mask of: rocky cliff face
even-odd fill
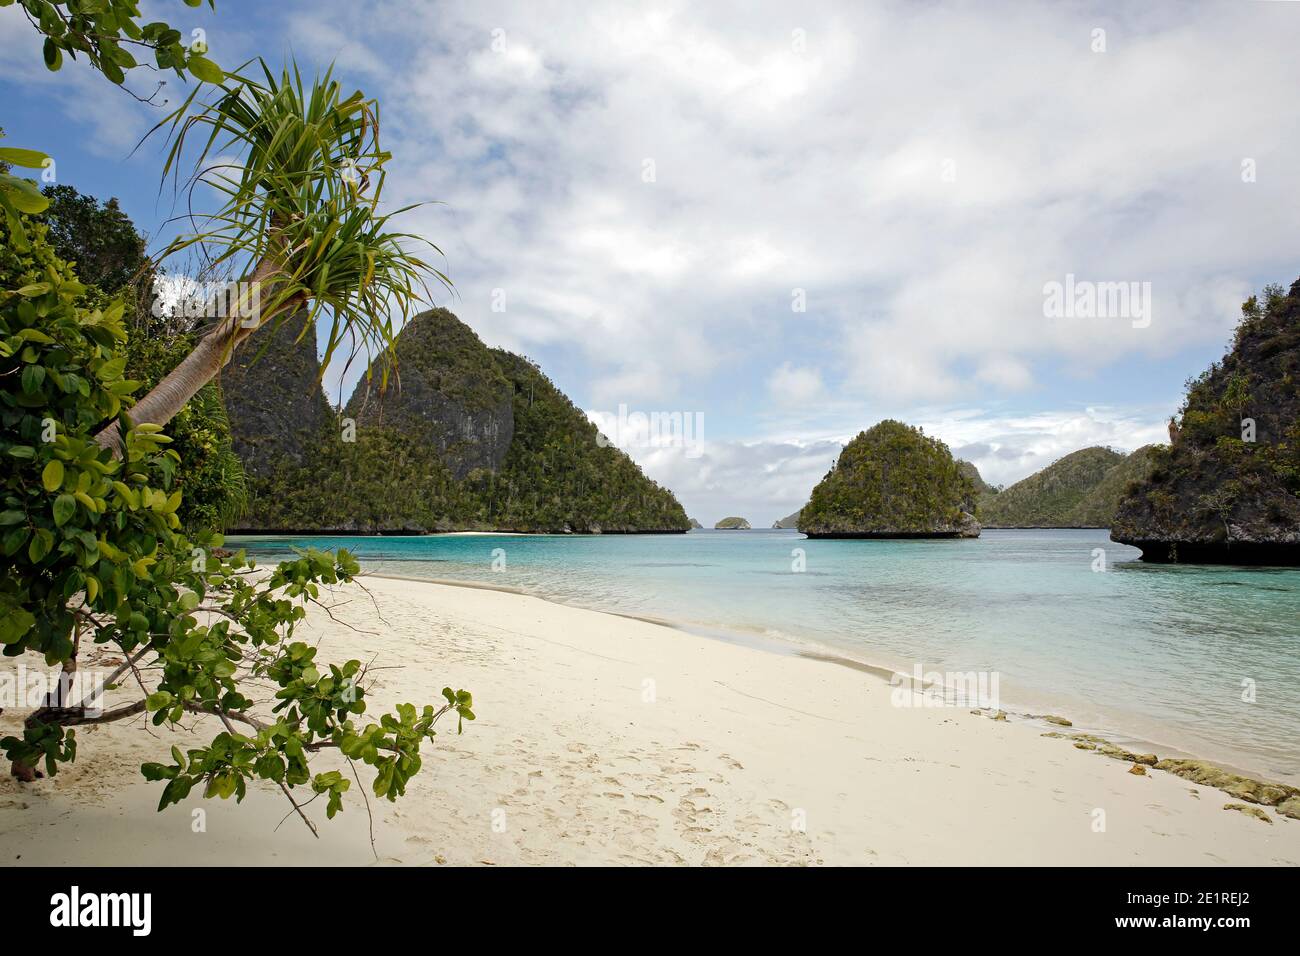
[[[912,537],[978,537],[981,526],[962,506],[975,499],[975,487],[943,443],[901,422],[887,420],[860,434],[845,446],[835,466],[814,489],[809,502],[801,511],[798,529],[813,537],[907,538]]]
[[[238,447],[257,457],[256,472],[251,476],[249,512],[236,530],[257,531],[366,533],[479,530],[615,533],[686,531],[690,522],[671,492],[647,478],[625,453],[600,441],[596,426],[527,359],[485,346],[470,329],[445,310],[434,310],[411,321],[396,339],[397,364],[382,388],[386,360],[377,361],[350,400],[343,417],[355,419],[354,435],[346,438],[319,391],[296,387],[300,379],[314,381],[318,371],[313,339],[297,344],[289,356],[244,368],[231,417]]]
[[[457,479],[462,479],[478,468],[496,473],[504,460],[514,435],[513,388],[473,331],[445,309],[435,309],[414,317],[397,335],[395,370],[385,358],[375,363],[368,378],[358,383],[344,413],[355,420],[358,428],[391,427],[431,446]]]
[[[1300,565],[1300,283],[1298,279],[1287,292],[1277,286],[1266,289],[1263,303],[1253,296],[1243,307],[1243,318],[1229,353],[1191,384],[1169,449],[1156,452],[1149,477],[1132,485],[1120,504],[1112,530],[1112,539],[1141,548],[1144,560],[1165,561]]]
[[[286,320],[277,327],[260,329],[238,350],[220,376],[220,386],[230,424],[233,450],[250,478],[264,478],[286,463],[301,464],[323,430],[333,423],[333,413],[318,380],[319,370],[315,324],[307,323],[305,313]]]
[[[957,459],[956,463],[961,473],[971,485],[971,494],[962,502],[962,510],[973,515],[977,513],[982,497],[992,492],[991,487],[984,481],[977,468],[973,463],[962,459]]]

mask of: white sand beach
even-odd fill
[[[1300,865],[1300,823],[1264,809],[1269,822],[1223,807],[1234,798],[1159,770],[1130,774],[1131,765],[1042,735],[1044,728],[1023,720],[994,721],[965,708],[892,707],[890,686],[879,677],[835,663],[775,653],[696,636],[655,624],[486,589],[367,577],[364,585],[335,592],[333,616],[314,611],[298,637],[321,644],[320,660],[372,659],[371,714],[402,701],[435,702],[444,684],[471,690],[477,719],[459,737],[450,721],[426,750],[424,768],[397,804],[375,801],[373,853],[363,795],[354,784],[342,816],[326,823],[321,800],[308,808],[321,827],[317,840],[292,816],[277,827],[290,807],[274,787],[256,788],[242,806],[194,797],[159,814],[154,810],[162,785],[143,782],[137,767],[144,760],[165,760],[169,744],[209,740],[220,725],[204,717],[189,731],[156,731],[141,718],[78,731],[79,756],[56,777],[26,785],[0,778],[0,859],[6,864],[540,864],[945,864]],[[0,716],[0,735],[14,734],[28,710],[10,709]],[[312,761],[317,771],[343,765],[324,753]]]

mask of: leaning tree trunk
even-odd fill
[[[258,317],[257,324],[245,325],[246,319],[236,315],[224,318],[202,338],[198,344],[177,366],[129,410],[132,423],[164,425],[174,417],[197,392],[214,378],[229,361],[234,350],[275,314],[297,303],[283,303],[265,317]],[[121,455],[122,439],[119,423],[115,421],[96,435],[96,442],[102,448],[112,448],[115,455]],[[276,265],[264,260],[253,273],[252,282],[264,282],[277,271]]]
[[[81,632],[80,625],[74,623],[73,647],[69,658],[63,662],[58,686],[47,695],[43,705],[25,719],[24,728],[30,728],[39,724],[48,722],[48,715],[67,708],[72,687],[72,680],[78,669],[78,656]],[[14,759],[11,763],[10,774],[21,782],[31,782],[43,776],[35,766],[29,765],[18,759]]]

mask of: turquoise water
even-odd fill
[[[231,538],[227,546],[246,547],[265,561],[296,547],[349,548],[370,572],[426,579],[462,579],[516,588],[561,602],[666,620],[698,632],[787,652],[826,652],[903,671],[997,671],[1004,709],[1066,715],[1081,729],[1100,731],[1129,742],[1147,742],[1275,777],[1300,779],[1300,570],[1142,565],[1136,550],[1110,542],[1106,531],[987,531],[977,540],[892,541],[810,540],[792,531],[702,532],[662,536],[472,536]],[[1097,547],[1105,550],[1106,572],[1095,572]],[[1247,702],[1243,681],[1253,681],[1255,700]],[[794,571],[801,550],[806,570]]]

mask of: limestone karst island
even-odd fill
[[[49,932],[53,946],[262,939],[364,946],[431,907],[430,886],[402,868],[497,868],[512,925],[539,925],[543,915],[627,912],[624,867],[848,867],[878,933],[948,921],[1021,945],[1184,928],[1217,948],[1257,946],[1248,931],[1286,932],[1283,868],[1300,866],[1300,129],[1300,3],[756,3],[149,0],[0,0],[0,864],[10,868],[12,948]],[[535,869],[610,868],[590,900]]]

